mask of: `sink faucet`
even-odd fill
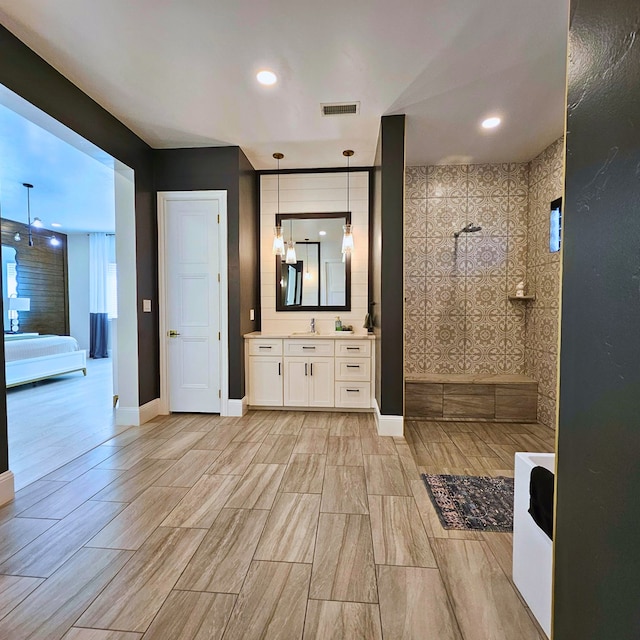
[[[310,323],[310,331],[311,333],[315,333],[316,332],[315,323],[315,318],[311,318]]]

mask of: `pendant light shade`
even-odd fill
[[[297,258],[295,249],[295,245],[291,239],[287,244],[286,256],[285,260],[286,264],[297,264]]]
[[[351,253],[354,247],[353,236],[350,224],[344,224],[343,229],[342,252],[344,254]]]
[[[286,255],[285,260],[286,264],[297,264],[297,258],[295,248],[295,244],[292,237],[292,220],[290,220],[290,238],[287,244]]]
[[[354,248],[354,245],[352,231],[352,227],[350,223],[348,223],[343,226],[343,236],[342,247],[343,261],[347,254],[351,254]],[[342,153],[347,159],[347,211],[351,213],[350,204],[350,174],[349,169],[350,163],[350,159],[354,154],[354,150],[346,150]]]
[[[285,255],[285,249],[284,240],[282,234],[282,227],[277,225],[274,229],[273,247],[272,250],[273,254],[282,256]]]
[[[281,226],[277,224],[274,228],[274,234],[272,252],[274,255],[285,256],[285,246]],[[272,155],[277,161],[277,167],[278,171],[277,178],[277,213],[279,216],[279,204],[280,200],[279,187],[280,176],[279,172],[280,166],[279,168],[280,160],[285,156],[281,153],[276,152]]]

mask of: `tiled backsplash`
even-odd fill
[[[560,138],[531,161],[529,196],[529,246],[527,264],[527,274],[537,299],[527,305],[526,320],[526,373],[538,381],[538,420],[551,427],[556,427],[556,415],[560,290],[560,252],[551,253],[549,248],[550,216],[550,203],[563,195],[564,138]]]
[[[525,373],[525,310],[522,302],[511,302],[507,298],[519,281],[525,279],[527,252],[527,225],[529,164],[458,165],[411,167],[406,169],[405,238],[406,251],[405,264],[405,373]],[[456,240],[453,234],[470,222],[483,227],[478,233],[463,234]]]

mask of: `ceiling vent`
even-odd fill
[[[342,103],[325,103],[321,104],[322,115],[325,116],[351,115],[355,115],[359,114],[360,108],[360,102],[344,102]]]

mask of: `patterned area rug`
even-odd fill
[[[462,530],[508,532],[513,531],[513,507],[514,479],[507,477],[489,477],[422,474],[422,478],[444,528]]]

